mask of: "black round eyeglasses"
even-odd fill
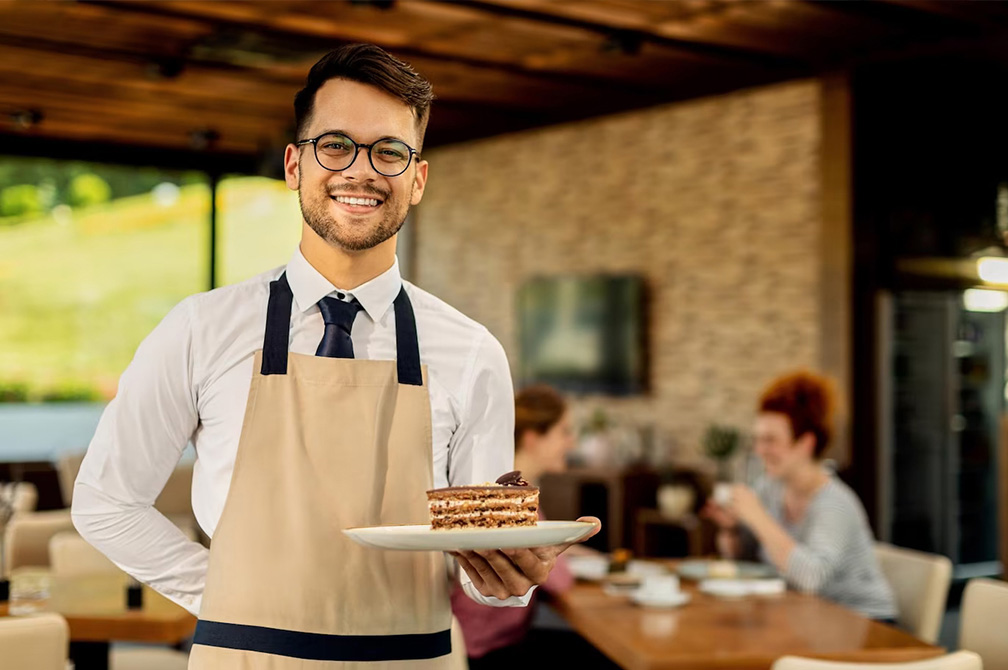
[[[362,144],[341,133],[325,133],[317,137],[296,142],[297,146],[313,144],[316,159],[320,166],[327,170],[338,172],[348,169],[354,162],[361,148],[367,150],[369,162],[375,171],[386,177],[394,177],[404,173],[409,166],[414,155],[419,157],[419,152],[400,140],[388,138],[379,140],[371,144]]]

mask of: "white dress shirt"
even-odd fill
[[[198,615],[210,552],[192,541],[152,506],[190,441],[196,450],[191,499],[196,519],[206,534],[213,537],[229,490],[252,375],[254,352],[262,348],[270,283],[284,271],[281,267],[246,281],[188,297],[178,304],[141,344],[119,383],[118,392],[103,414],[76,481],[72,505],[73,522],[82,535],[128,573]],[[427,365],[432,419],[432,456],[435,487],[489,482],[513,468],[514,392],[504,349],[487,329],[430,294],[401,279],[397,260],[388,271],[351,291],[334,288],[297,250],[285,269],[294,298],[291,321],[290,351],[314,355],[325,328],[317,304],[326,295],[358,300],[363,308],[353,323],[351,335],[357,359],[394,360],[397,352],[393,301],[404,284],[415,312],[421,361]],[[481,595],[461,571],[462,587],[475,601],[492,605],[525,606],[532,594],[501,600]]]

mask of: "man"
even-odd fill
[[[285,268],[181,301],[139,347],[97,429],[74,489],[73,518],[79,532],[126,571],[200,616],[189,668],[304,668],[307,661],[366,662],[377,667],[404,660],[419,668],[446,668],[450,617],[445,570],[437,554],[369,551],[352,543],[341,532],[345,527],[427,522],[424,491],[432,487],[492,480],[512,467],[513,394],[505,353],[485,328],[400,278],[395,252],[397,234],[411,205],[421,201],[429,167],[419,156],[433,94],[430,84],[405,64],[370,44],[339,48],[316,63],[295,100],[297,141],[286,147],[286,184],[298,191],[303,217],[302,242]],[[466,594],[480,602],[502,606],[526,606],[534,586],[545,580],[563,547],[459,554]],[[213,540],[211,552],[190,541],[151,506],[190,439],[196,447],[192,502],[199,524]]]

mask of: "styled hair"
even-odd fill
[[[340,47],[328,53],[313,65],[306,78],[305,86],[295,95],[294,102],[297,140],[304,139],[302,135],[313,114],[316,92],[330,79],[344,79],[373,86],[397,98],[410,107],[414,115],[421,147],[429,118],[430,107],[434,97],[431,83],[406,63],[394,57],[380,47],[370,44],[353,44]]]
[[[833,384],[828,378],[811,372],[802,370],[782,376],[774,380],[763,392],[759,401],[759,412],[781,413],[787,416],[795,440],[810,432],[815,437],[814,458],[821,458],[828,445],[832,435],[835,407],[835,392]]]
[[[530,430],[538,434],[544,434],[559,422],[567,410],[567,403],[561,395],[551,387],[546,385],[535,385],[526,388],[519,392],[515,399],[515,442],[516,448],[520,446],[520,440],[525,433]]]

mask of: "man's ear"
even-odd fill
[[[301,151],[299,146],[289,143],[286,147],[284,157],[284,169],[285,181],[288,188],[295,191],[299,190],[299,164]]]
[[[414,176],[414,186],[411,198],[410,204],[414,206],[420,203],[422,199],[427,179],[428,169],[428,161],[418,161]]]

